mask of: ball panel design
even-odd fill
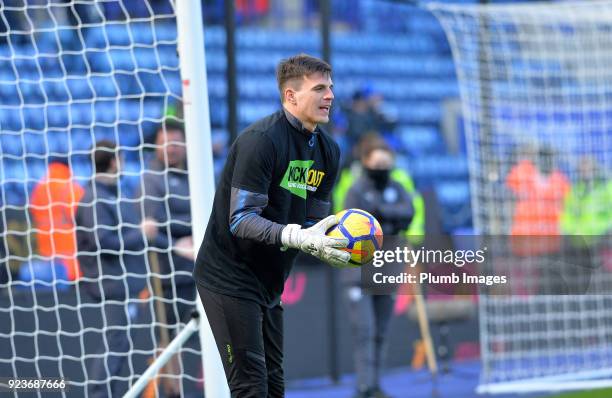
[[[362,265],[371,261],[374,255],[374,251],[382,249],[383,237],[382,228],[378,222],[372,215],[365,211],[358,209],[348,209],[342,211],[337,214],[339,221],[338,225],[329,230],[327,234],[332,237],[343,237],[349,240],[348,248],[342,249],[352,254],[349,263],[358,266]]]

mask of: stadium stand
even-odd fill
[[[164,103],[153,98],[169,89],[179,98],[181,87],[176,50],[170,46],[153,48],[152,43],[176,38],[176,25],[165,21],[152,24],[135,21],[129,24],[113,24],[82,29],[87,50],[83,52],[78,36],[65,31],[38,33],[34,44],[0,45],[0,55],[15,57],[14,68],[9,64],[0,67],[0,125],[3,131],[2,148],[6,155],[21,156],[24,149],[20,137],[9,134],[24,130],[29,134],[26,152],[43,154],[47,145],[60,153],[68,146],[68,138],[72,137],[72,149],[84,149],[91,144],[87,134],[78,135],[78,129],[95,129],[102,138],[119,136],[122,145],[136,145],[140,138],[136,122],[141,105],[137,99],[144,92],[153,100],[143,108],[153,119],[162,115]],[[337,100],[344,101],[362,84],[367,82],[384,94],[386,109],[398,118],[399,151],[407,160],[400,163],[414,175],[419,188],[436,186],[443,207],[450,209],[460,200],[468,204],[466,163],[463,155],[446,156],[440,129],[441,101],[458,95],[450,51],[436,20],[422,10],[408,16],[402,28],[406,33],[399,35],[387,31],[365,34],[356,31],[338,32],[333,37],[334,62]],[[239,77],[239,122],[241,128],[277,107],[277,88],[271,73],[280,57],[300,51],[316,54],[320,52],[317,31],[305,30],[286,35],[280,31],[244,26],[237,33],[237,62]],[[225,102],[226,88],[225,32],[220,25],[206,28],[207,70],[212,122],[214,129],[224,131],[227,112]],[[24,205],[26,197],[14,181],[3,179],[2,184],[8,184],[11,201]],[[57,35],[63,45],[74,50],[57,56]],[[127,169],[138,173],[138,163],[128,160]],[[53,140],[43,137],[45,128],[54,131]],[[118,119],[122,132],[108,131]],[[163,79],[153,69],[164,64]],[[5,175],[15,175],[16,167],[8,166]],[[87,172],[76,162],[77,175]],[[152,131],[144,131],[146,141],[151,139]],[[33,59],[36,51],[48,55]],[[58,103],[72,100],[70,107]],[[133,52],[125,46],[136,43]],[[35,164],[29,162],[27,168],[36,168]],[[466,225],[448,225],[450,229]],[[69,79],[61,79],[66,72]],[[89,70],[90,79],[84,77]],[[19,75],[19,85],[14,83]],[[30,178],[39,173],[29,173]]]

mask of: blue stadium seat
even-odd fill
[[[270,100],[278,98],[278,91],[275,78],[268,76],[252,75],[248,77],[239,79],[238,83],[238,87],[241,97],[250,98],[257,100]]]
[[[137,62],[137,66],[139,70],[144,69],[156,70],[160,67],[160,63],[157,59],[157,54],[155,48],[142,48],[138,47],[133,49],[134,56]]]
[[[161,76],[157,73],[144,72],[140,71],[138,74],[138,78],[140,81],[140,83],[143,87],[145,92],[150,94],[155,93],[166,93],[167,89],[163,81]]]
[[[136,68],[136,61],[133,52],[129,49],[112,49],[109,53],[114,71],[134,71]]]
[[[170,92],[171,93],[177,96],[181,96],[182,94],[182,82],[178,73],[164,73],[164,78]]]
[[[118,125],[119,137],[119,142],[122,147],[138,147],[143,143],[140,137],[139,128],[137,124],[131,124],[121,123]]]
[[[86,58],[88,63],[90,67],[93,72],[109,74],[113,73],[113,68],[112,63],[110,57],[108,53],[104,51],[94,51],[90,50],[86,52]]]
[[[152,120],[156,120],[160,119],[163,115],[164,109],[164,101],[156,99],[146,99],[143,105],[142,112],[142,117],[146,119]]]
[[[45,132],[36,133],[28,132],[24,132],[24,140],[26,153],[34,155],[45,155],[48,153],[45,136]]]
[[[63,52],[61,55],[62,62],[67,70],[69,75],[77,75],[82,76],[88,74],[88,65],[93,68],[98,65],[92,65],[89,61],[83,54],[79,53],[71,53]]]
[[[21,115],[13,108],[4,107],[0,109],[0,128],[3,133],[8,132],[15,132],[20,131],[23,127],[23,123],[21,119]]]
[[[49,154],[51,155],[55,154],[64,155],[70,152],[69,148],[69,139],[68,130],[56,129],[47,133],[46,137],[49,149]]]
[[[83,45],[80,39],[79,31],[81,27],[73,26],[68,26],[61,26],[53,33],[56,33],[59,39],[60,47],[61,45],[62,50],[79,51],[83,51]]]
[[[285,55],[277,51],[268,51],[264,50],[258,51],[250,51],[246,49],[237,54],[237,68],[239,72],[250,73],[254,73],[271,74],[273,75],[277,64]],[[225,69],[225,62],[223,65],[223,72]],[[334,69],[336,68],[335,61],[334,62]]]
[[[223,77],[224,76],[218,75],[209,75],[208,78],[208,87],[209,95],[214,98],[225,98],[227,91],[227,87],[226,82]]]
[[[5,181],[10,181],[22,183],[26,178],[26,172],[25,163],[23,159],[19,159],[4,157],[2,160],[2,169],[3,167]]]
[[[5,133],[0,135],[0,144],[1,152],[4,156],[9,155],[15,157],[19,157],[23,156],[23,144],[20,135],[14,134]]]
[[[403,149],[412,156],[418,156],[435,153],[443,153],[445,149],[440,133],[434,127],[412,126],[407,126],[405,125],[397,130],[402,144]]]
[[[207,49],[206,58],[206,62],[207,70],[213,73],[225,73],[226,67],[226,59],[225,52],[220,50],[216,50],[208,51]]]
[[[138,121],[140,117],[140,105],[138,101],[126,100],[128,101],[120,101],[119,107],[118,120],[124,122],[134,121]]]
[[[157,41],[176,42],[177,40],[177,35],[176,24],[167,22],[158,22],[154,24],[155,30],[155,34]]]
[[[19,55],[14,58],[11,61],[18,73],[38,71],[39,67],[38,60],[33,56]]]
[[[56,35],[54,31],[37,31],[33,38],[38,48],[40,53],[47,54],[58,54],[61,50],[60,44],[61,44],[59,39]]]
[[[468,181],[460,181],[458,182],[442,182],[436,185],[436,192],[439,202],[443,205],[452,206],[461,205],[467,202],[469,198],[470,194],[470,189]]]
[[[388,109],[395,109],[394,114],[398,116],[398,121],[402,124],[434,124],[439,123],[442,111],[440,105],[437,101],[431,102],[419,101],[417,102],[403,101],[401,102],[390,102],[386,105]]]
[[[116,136],[114,127],[98,126],[98,125],[94,127],[94,136],[96,140],[96,141],[103,140],[109,140],[115,142],[116,140]]]
[[[17,206],[26,206],[26,198],[28,189],[26,184],[22,181],[17,182],[15,181],[7,181],[5,180],[1,182],[2,186],[2,191],[4,191],[6,200],[4,205]]]
[[[150,22],[132,22],[129,26],[132,37],[134,42],[140,44],[145,44],[150,45],[154,43],[154,32]]]
[[[43,89],[45,94],[50,101],[65,102],[69,100],[69,94],[66,80],[63,79],[59,80],[43,80]]]
[[[103,102],[97,102],[94,107],[95,113],[94,111],[95,123],[106,123],[108,124],[117,122],[117,107],[115,101],[105,101]]]
[[[136,75],[133,73],[114,73],[113,77],[120,91],[120,95],[124,96],[135,95],[142,96],[143,92],[138,83],[136,79]]]
[[[129,46],[133,44],[130,41],[129,29],[127,24],[104,24],[106,37],[108,41],[111,46]]]
[[[107,47],[107,42],[105,30],[103,25],[99,26],[92,26],[84,29],[85,39],[85,43],[88,48],[93,48],[102,49]]]
[[[443,182],[436,185],[435,190],[436,194],[442,213],[440,218],[442,222],[444,230],[450,233],[459,228],[469,226],[471,223],[470,194],[469,183],[466,181],[457,181],[453,182]]]
[[[239,103],[238,114],[239,122],[243,124],[247,125],[252,123],[263,116],[273,113],[278,107],[274,101],[244,101]]]
[[[214,112],[210,112],[211,125],[225,127],[227,122],[228,109],[226,103],[222,102],[214,104]]]
[[[15,108],[1,108],[0,115],[0,128],[2,133],[9,132],[18,132],[22,129],[23,125],[22,121],[20,116],[16,114]]]
[[[67,105],[49,105],[46,109],[46,114],[47,126],[50,128],[65,128],[69,126],[68,112],[69,112]]]
[[[433,155],[414,158],[409,160],[408,168],[413,176],[423,182],[430,184],[436,181],[452,179],[468,179],[468,168],[467,159],[461,155]]]
[[[90,81],[93,86],[95,93],[96,98],[99,99],[105,97],[116,98],[118,95],[118,89],[116,86],[115,80],[110,76],[91,76]]]
[[[66,84],[71,97],[74,100],[79,100],[90,99],[94,97],[93,89],[90,86],[88,79],[84,78],[76,77],[78,78],[72,78],[66,79]]]
[[[79,126],[90,126],[93,122],[93,106],[89,103],[71,103],[70,106],[70,115],[72,122],[72,127]]]
[[[40,67],[42,71],[42,75],[44,79],[55,78],[60,78],[64,77],[64,73],[62,69],[61,59],[56,54],[51,56],[40,56],[38,59]]]
[[[43,106],[28,106],[22,108],[24,124],[24,128],[37,131],[44,131],[46,128],[45,114]]]
[[[29,156],[25,158],[25,160],[27,167],[27,181],[38,182],[43,178],[47,172],[47,164],[45,158]]]
[[[179,66],[179,58],[175,46],[159,46],[158,51],[160,59],[160,64],[165,68],[178,70]]]
[[[14,82],[17,80],[17,76],[13,65],[5,59],[0,58],[1,62],[0,63],[0,80],[2,83],[9,82]]]
[[[70,139],[73,152],[77,151],[87,153],[91,150],[92,146],[95,142],[93,135],[90,130],[86,129],[71,129],[70,134]]]
[[[72,171],[73,177],[79,184],[85,185],[85,182],[91,177],[92,173],[92,164],[91,159],[87,161],[79,162],[72,162]]]
[[[37,81],[29,81],[23,80],[19,82],[19,89],[23,98],[24,104],[43,104],[46,102],[43,93],[43,89],[41,83]]]
[[[20,105],[21,103],[18,86],[17,84],[7,82],[0,84],[0,97],[1,101],[0,102],[4,105]]]

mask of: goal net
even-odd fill
[[[509,243],[503,259],[506,273],[524,276],[522,288],[499,294],[480,294],[480,334],[483,365],[479,391],[494,393],[585,389],[612,385],[612,322],[610,280],[611,255],[610,246],[612,189],[610,172],[612,165],[612,1],[577,1],[567,2],[453,5],[430,2],[429,8],[441,22],[451,45],[460,87],[468,153],[475,227],[479,234]],[[520,242],[527,243],[528,253],[521,253]],[[550,285],[555,282],[565,282],[565,289]],[[566,286],[580,280],[577,290]],[[568,256],[567,247],[579,256]]]
[[[68,387],[62,396],[121,396],[190,319],[196,296],[191,280],[189,195],[180,107],[181,93],[174,1],[103,1],[84,1],[5,1],[0,7],[0,293],[0,376],[14,378],[64,378]],[[199,342],[193,337],[145,389],[145,396],[156,396],[159,388],[183,394],[189,387],[203,388]],[[115,144],[121,159],[115,168],[100,163],[99,170],[108,173],[102,180],[92,179],[97,159],[95,145],[101,139]],[[147,240],[142,224],[147,217],[150,232]]]

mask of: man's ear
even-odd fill
[[[295,89],[294,91],[293,89],[288,87],[289,88],[286,88],[284,93],[285,97],[285,101],[294,105],[296,105]]]

